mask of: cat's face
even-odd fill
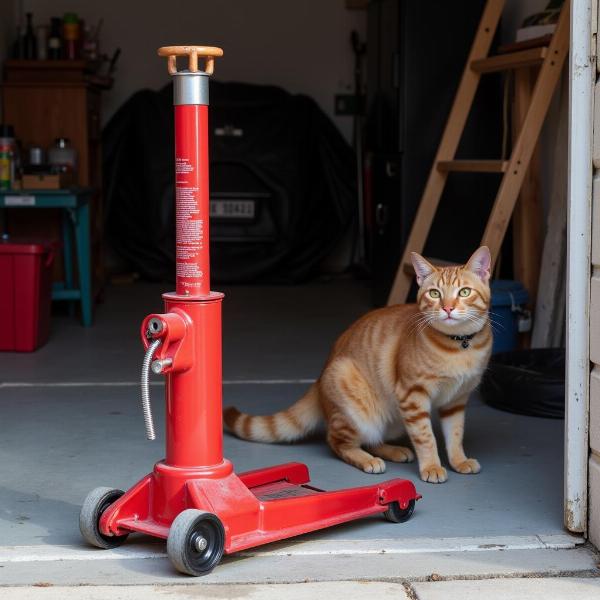
[[[466,265],[451,267],[436,267],[415,252],[412,257],[419,286],[417,304],[425,322],[435,329],[450,335],[470,334],[481,329],[487,320],[490,297],[489,279],[490,275],[490,254],[487,247],[481,247],[473,255]]]

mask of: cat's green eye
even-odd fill
[[[471,292],[471,288],[466,287],[459,290],[459,296],[463,297],[467,297],[469,296]]]
[[[439,290],[435,289],[432,289],[428,292],[431,298],[438,299],[441,297],[441,294]]]

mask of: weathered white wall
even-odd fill
[[[589,430],[590,452],[588,469],[589,485],[588,508],[588,535],[593,544],[600,548],[600,66],[596,57],[596,67],[592,75],[594,83],[593,138],[592,156],[594,177],[592,182],[591,233],[591,274],[589,316],[589,358],[592,366],[589,391]],[[587,290],[577,286],[573,293],[584,295]],[[580,78],[590,70],[588,61],[588,69],[582,68]],[[592,165],[583,164],[582,169],[590,170]],[[600,8],[600,0],[594,0],[596,8]],[[587,363],[584,356],[582,360],[587,372]],[[584,337],[582,343],[587,342]],[[572,245],[579,240],[575,240]]]
[[[333,98],[335,93],[345,90],[352,83],[353,61],[349,38],[352,29],[358,29],[364,38],[366,27],[366,11],[346,10],[344,0],[172,0],[166,3],[155,0],[23,0],[24,11],[33,11],[36,23],[45,22],[52,16],[60,16],[67,11],[75,11],[91,25],[104,18],[102,38],[103,50],[111,54],[118,45],[122,48],[114,89],[105,95],[104,116],[108,117],[135,91],[142,88],[159,88],[168,81],[165,61],[155,56],[158,46],[190,43],[222,46],[226,55],[216,64],[216,75],[218,79],[279,85],[291,92],[309,94],[333,118],[346,137],[350,136],[351,118],[333,116]],[[0,6],[11,1],[3,0]]]

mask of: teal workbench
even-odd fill
[[[60,301],[80,301],[82,322],[85,327],[92,324],[93,313],[90,238],[90,215],[89,206],[93,191],[88,188],[75,188],[66,190],[0,190],[0,208],[36,209],[59,208],[63,211],[62,228],[65,281],[53,284],[52,299]],[[73,268],[73,248],[75,248],[79,287],[75,287]]]

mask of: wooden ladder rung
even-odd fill
[[[525,50],[504,54],[497,55],[472,61],[470,66],[473,71],[480,73],[488,73],[530,66],[541,65],[547,54],[548,47],[538,47]]]
[[[435,258],[431,258],[427,257],[426,260],[430,262],[433,265],[439,267],[457,266],[459,264],[441,259]],[[405,273],[412,275],[414,275],[414,268],[411,261],[403,264],[403,268]]]
[[[437,169],[442,172],[474,172],[497,173],[503,173],[507,170],[508,161],[498,160],[452,160],[450,161],[439,161],[437,164]]]

